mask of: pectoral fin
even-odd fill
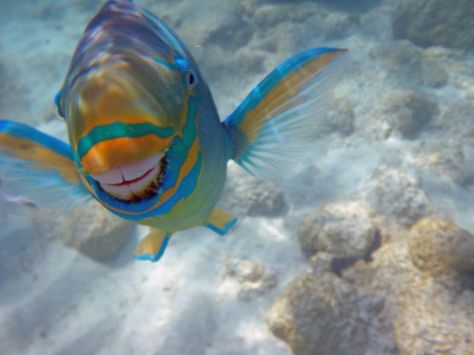
[[[71,207],[90,199],[90,195],[81,182],[79,174],[74,164],[72,151],[69,145],[32,127],[17,122],[6,120],[0,120],[0,193],[7,196],[21,197],[31,201],[40,206],[46,206]]]
[[[141,240],[135,251],[135,259],[140,260],[149,260],[155,262],[159,260],[163,254],[169,241],[170,236],[161,230],[157,228],[150,227],[149,234],[145,238]]]
[[[256,86],[233,113],[225,120],[224,124],[230,137],[233,147],[232,157],[239,165],[252,174],[261,177],[267,177],[278,180],[282,170],[288,164],[292,164],[300,155],[305,143],[313,141],[317,131],[319,117],[325,117],[319,114],[329,107],[328,94],[342,68],[341,62],[338,58],[347,50],[331,48],[314,48],[298,53],[278,66],[261,82]]]
[[[206,222],[206,227],[217,233],[221,235],[225,235],[233,226],[237,222],[237,218],[225,212],[218,208],[214,208],[209,215]]]

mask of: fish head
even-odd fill
[[[97,200],[110,209],[118,209],[138,213],[146,209],[160,197],[163,182],[166,178],[169,159],[168,152],[176,137],[181,134],[186,107],[185,103],[189,95],[195,95],[195,87],[189,83],[196,79],[185,60],[174,59],[169,65],[135,56],[111,61],[78,77],[62,102],[69,132],[69,137],[74,153],[75,161],[85,185]]]

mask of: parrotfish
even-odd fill
[[[142,239],[136,250],[136,259],[156,261],[162,256],[172,234],[196,226],[205,226],[222,236],[236,223],[236,217],[216,207],[224,186],[228,161],[232,160],[256,177],[266,177],[281,173],[282,165],[288,159],[298,159],[298,146],[311,139],[317,114],[341,64],[339,58],[347,50],[334,48],[317,48],[305,50],[291,57],[279,65],[256,86],[243,101],[225,120],[221,121],[209,88],[190,53],[178,36],[159,18],[130,1],[107,1],[87,26],[72,58],[64,83],[55,100],[58,112],[67,125],[69,144],[22,123],[9,120],[0,120],[0,188],[5,196],[19,195],[41,206],[73,206],[92,197],[114,214],[150,228],[149,234]]]

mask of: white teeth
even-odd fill
[[[116,198],[123,200],[129,200],[133,198],[133,193],[129,186],[124,185],[120,186],[109,185],[105,185],[101,183],[102,188],[109,194],[115,197]]]
[[[97,175],[91,175],[95,180],[101,183],[108,184],[118,184],[122,182],[123,180],[122,173],[120,168],[116,168],[114,169],[109,171],[103,174]]]
[[[120,169],[122,173],[123,178],[127,181],[135,179],[141,176],[151,169],[157,166],[158,163],[163,156],[163,154],[161,153],[136,163],[121,167]]]
[[[130,200],[141,195],[149,188],[160,173],[160,161],[164,156],[163,152],[136,163],[113,169],[103,174],[97,175],[91,175],[100,185],[106,192],[115,197],[122,200]]]
[[[153,156],[136,163],[131,164],[117,168],[115,168],[105,173],[96,175],[91,175],[94,179],[100,183],[107,184],[119,184],[124,181],[128,181],[133,180],[143,175],[148,171],[157,165],[160,160],[164,155],[162,152],[158,154]]]
[[[145,191],[145,190],[158,175],[159,171],[159,167],[157,164],[153,169],[151,173],[150,173],[142,179],[139,180],[127,186],[129,187],[129,188],[134,194],[139,195]]]

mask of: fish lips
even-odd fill
[[[159,153],[141,161],[114,168],[104,173],[91,175],[90,176],[97,184],[99,188],[109,196],[115,199],[125,202],[137,202],[150,199],[156,197],[160,192],[163,179],[166,171],[167,163],[167,159],[165,153]]]

